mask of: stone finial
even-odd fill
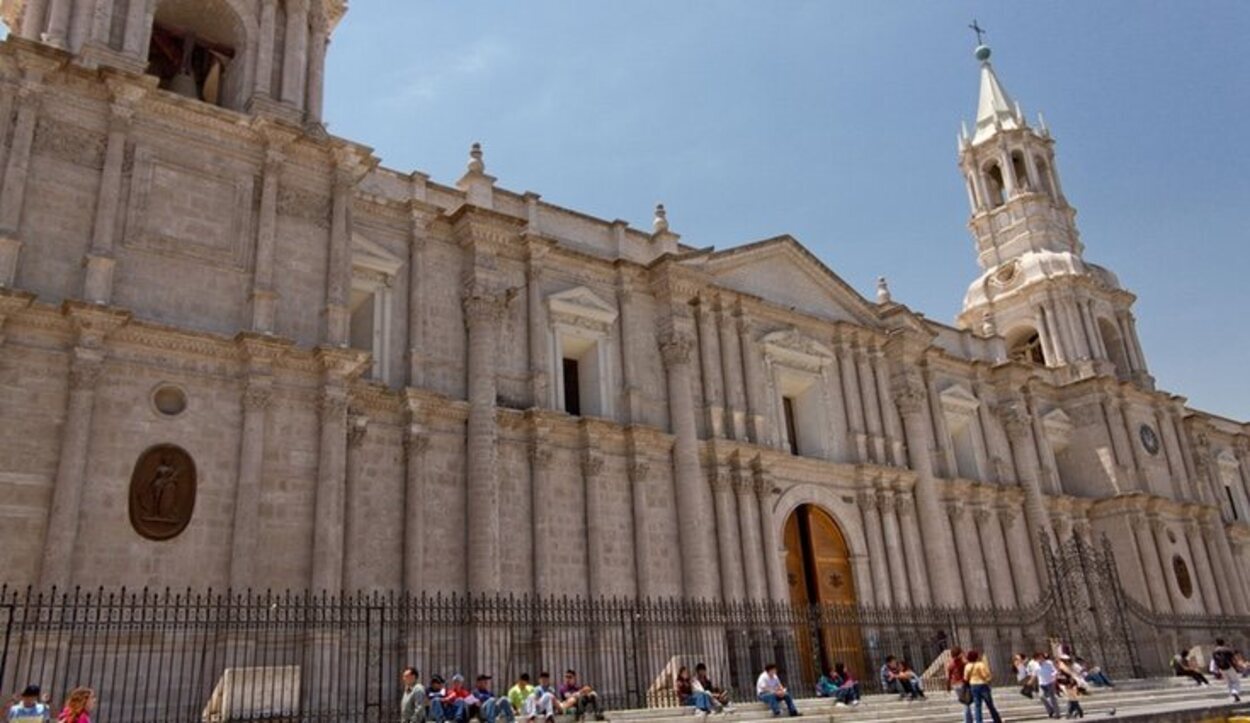
[[[485,165],[483,159],[483,153],[481,143],[475,142],[471,145],[470,158],[467,167],[468,171],[472,173],[485,173]]]
[[[655,216],[653,222],[653,231],[656,233],[664,233],[669,231],[669,224],[667,218],[667,213],[663,203],[657,203],[655,210]]]
[[[877,304],[887,304],[892,302],[891,294],[886,277],[882,276],[877,278],[876,291]]]
[[[988,309],[982,312],[981,326],[982,335],[986,337],[992,337],[997,336],[997,330],[993,315]]]

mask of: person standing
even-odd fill
[[[976,650],[971,650],[967,652],[964,674],[965,683],[969,686],[971,694],[971,706],[965,707],[966,711],[975,706],[974,717],[975,723],[983,723],[983,706],[988,707],[992,720],[996,723],[1001,723],[1002,719],[993,701],[991,689],[992,675],[987,662],[982,657],[980,652]]]
[[[81,687],[73,690],[67,699],[64,706],[57,719],[58,723],[91,723],[90,712],[95,708],[96,700],[94,691],[89,688]]]
[[[425,688],[420,684],[418,671],[412,667],[407,667],[402,671],[401,680],[404,690],[401,700],[401,723],[422,723],[425,719]]]
[[[9,708],[7,722],[12,723],[50,723],[51,715],[48,705],[40,701],[41,691],[38,685],[30,684],[23,690],[18,700]]]
[[[784,702],[791,717],[800,715],[789,692],[779,679],[777,672],[777,666],[769,662],[759,677],[756,686],[758,699],[768,705],[774,717],[779,717],[781,713],[779,703]]]
[[[1028,664],[1028,672],[1036,681],[1048,718],[1060,719],[1056,690],[1057,670],[1047,654],[1039,651],[1034,654],[1033,660]]]
[[[963,705],[963,711],[964,723],[972,723],[973,718],[971,706],[972,696],[965,678],[965,668],[969,665],[960,646],[953,646],[950,651],[950,660],[946,668],[947,683],[956,700]]]
[[[1241,674],[1234,663],[1238,655],[1233,649],[1226,645],[1224,639],[1215,639],[1216,646],[1212,653],[1212,660],[1214,665],[1226,682],[1229,693],[1234,702],[1240,702],[1241,686]]]

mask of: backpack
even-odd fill
[[[1233,664],[1233,655],[1231,650],[1224,648],[1214,650],[1212,658],[1219,670],[1229,670]]]

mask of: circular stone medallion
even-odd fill
[[[1142,444],[1146,451],[1152,455],[1157,455],[1159,451],[1160,447],[1158,436],[1152,427],[1146,424],[1142,424],[1139,429],[1139,434]]]
[[[136,532],[147,539],[158,541],[172,539],[181,533],[190,522],[195,506],[197,480],[196,468],[190,455],[180,447],[170,444],[160,444],[147,449],[136,462],[130,483],[129,510],[130,521]]]

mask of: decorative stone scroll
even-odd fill
[[[159,444],[148,449],[139,457],[132,474],[129,496],[129,514],[132,525],[137,533],[150,540],[158,541],[169,540],[179,535],[191,521],[195,505],[197,488],[197,473],[193,459],[185,450],[173,444]]]

